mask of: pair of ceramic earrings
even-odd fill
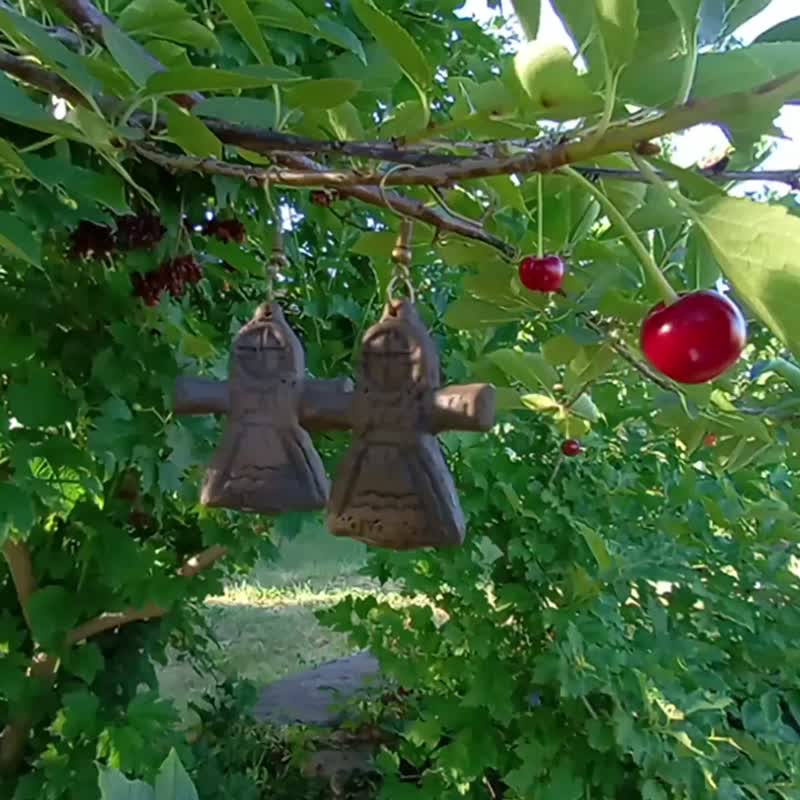
[[[355,385],[348,379],[323,380],[306,378],[303,347],[276,303],[264,303],[234,339],[227,382],[191,377],[178,378],[174,410],[180,415],[213,413],[228,415],[223,438],[208,468],[201,495],[203,504],[271,515],[327,508],[328,527],[335,534],[398,550],[459,545],[465,537],[465,522],[454,484],[435,434],[448,430],[487,431],[494,425],[495,409],[494,387],[484,384],[440,388],[438,352],[413,303],[406,299],[388,302],[382,319],[365,333],[360,368]],[[354,439],[331,485],[308,432],[350,428]]]

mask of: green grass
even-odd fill
[[[245,677],[262,686],[282,677],[308,669],[330,660],[348,655],[355,651],[345,636],[328,630],[319,625],[314,615],[315,611],[340,599],[350,592],[377,592],[377,586],[356,573],[366,560],[366,547],[357,542],[332,536],[321,526],[308,526],[295,538],[281,543],[279,559],[272,563],[259,565],[248,579],[228,586],[222,596],[209,599],[206,605],[209,623],[221,647],[212,649],[211,656],[217,670],[225,677]],[[174,699],[183,711],[188,700],[214,685],[213,675],[199,675],[188,665],[174,659],[159,673],[162,693]]]

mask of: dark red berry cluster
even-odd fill
[[[234,242],[240,244],[246,243],[247,238],[247,233],[244,224],[236,218],[223,220],[215,219],[208,222],[204,229],[204,233],[215,237],[224,242]]]
[[[101,259],[108,258],[117,251],[144,250],[153,249],[162,239],[166,231],[159,217],[153,214],[128,215],[120,217],[116,220],[117,230],[113,230],[110,226],[99,224],[83,220],[71,234],[70,257],[77,259]]]
[[[122,217],[117,220],[117,238],[120,248],[126,250],[151,250],[161,241],[167,231],[159,217],[153,214],[140,214],[138,215],[130,215]]]
[[[156,269],[144,274],[136,272],[132,277],[135,295],[144,300],[145,304],[152,307],[157,305],[163,292],[167,291],[173,298],[179,298],[183,296],[187,284],[196,284],[202,277],[202,268],[193,255],[186,254],[164,262]]]
[[[72,233],[69,253],[71,258],[94,259],[102,259],[110,257],[117,248],[114,233],[110,227],[88,221],[82,221]]]

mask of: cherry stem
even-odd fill
[[[694,210],[691,201],[670,186],[655,170],[646,159],[633,152],[631,154],[633,161],[645,179],[651,184],[664,191],[675,204],[677,206],[686,212],[691,219],[696,219]]]
[[[698,36],[697,25],[695,25],[691,31],[687,34],[686,39],[687,60],[682,77],[681,83],[676,100],[676,105],[684,105],[689,99],[694,83],[697,69],[698,55]]]
[[[618,226],[634,251],[648,276],[658,289],[666,305],[670,305],[678,300],[678,296],[659,269],[652,255],[644,245],[639,237],[627,221],[624,216],[601,190],[575,170],[569,167],[562,167],[560,171],[582,185],[599,203],[612,223]]]
[[[537,254],[540,259],[544,256],[543,234],[543,216],[544,212],[543,207],[543,178],[541,172],[537,174],[537,197],[538,247]]]

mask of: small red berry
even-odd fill
[[[704,445],[708,447],[715,447],[718,442],[718,437],[714,434],[710,433],[705,435],[704,440]]]
[[[580,455],[583,451],[583,447],[580,442],[574,439],[568,439],[563,442],[561,448],[563,454],[567,457],[574,457]]]
[[[565,273],[565,266],[563,260],[558,255],[548,255],[540,258],[531,256],[524,258],[519,265],[519,277],[522,284],[529,290],[546,293],[557,292],[561,290]]]
[[[337,193],[334,191],[316,190],[311,192],[310,197],[312,204],[322,207],[327,208],[337,199]]]
[[[746,344],[746,323],[739,308],[724,295],[714,291],[700,291],[685,295],[669,306],[657,305],[649,312],[642,325],[640,342],[643,353],[651,364],[663,373],[679,383],[690,384],[704,383],[716,379],[737,361]]]

